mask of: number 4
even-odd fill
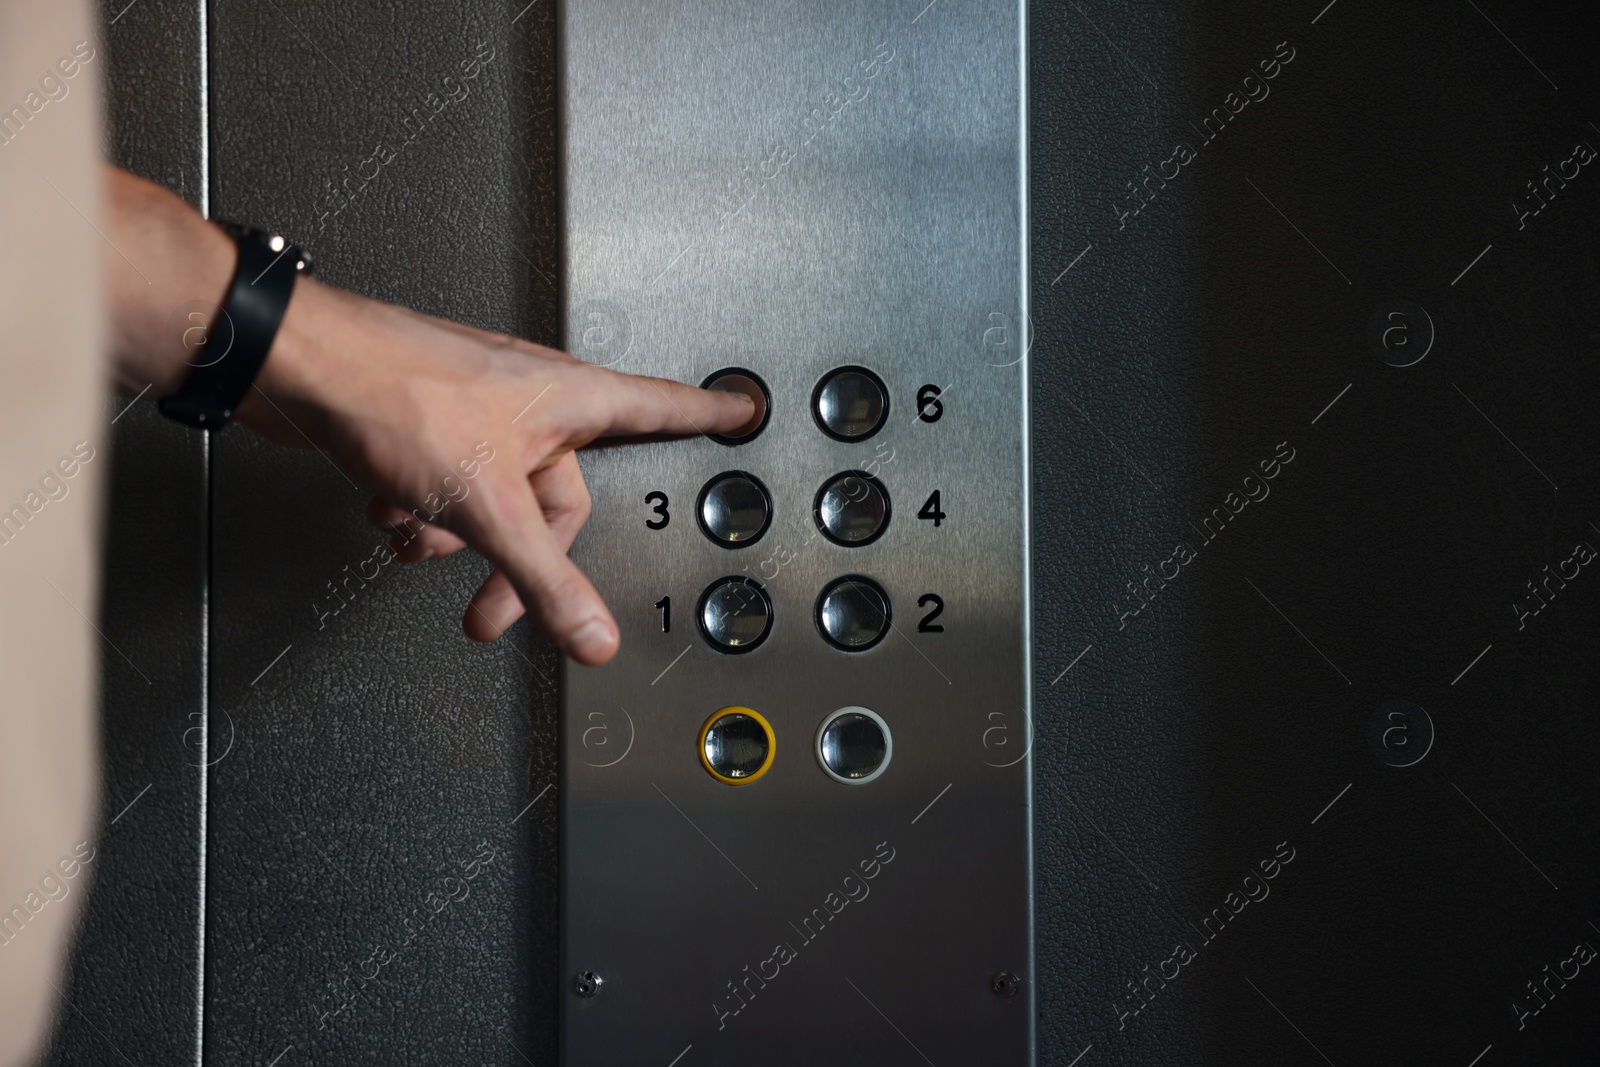
[[[936,528],[940,526],[942,522],[947,516],[941,509],[941,500],[940,491],[935,489],[917,514],[918,519],[931,520]]]

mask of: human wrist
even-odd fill
[[[107,281],[112,312],[113,372],[118,389],[126,395],[145,394],[158,398],[171,395],[183,386],[198,350],[195,341],[210,325],[211,311],[223,299],[238,256],[233,242],[179,198],[161,187],[109,166],[106,176],[112,249],[107,248]]]
[[[318,447],[326,447],[329,398],[341,344],[336,338],[339,324],[336,307],[342,294],[305,276],[297,282],[272,345],[251,389],[238,406],[237,419],[271,439],[302,444],[308,439]]]

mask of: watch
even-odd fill
[[[312,272],[312,257],[277,234],[217,219],[216,225],[234,239],[238,252],[236,267],[225,299],[212,322],[204,344],[190,364],[193,369],[178,392],[158,401],[158,409],[167,417],[199,429],[214,431],[227,426],[264,363],[283,319],[298,275]]]

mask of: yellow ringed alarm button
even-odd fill
[[[723,783],[731,785],[745,785],[761,777],[771,767],[775,754],[775,735],[770,723],[758,712],[744,706],[726,706],[714,713],[701,728],[698,741],[700,759],[707,772]]]

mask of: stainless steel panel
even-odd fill
[[[565,671],[562,754],[563,1061],[568,1064],[1032,1063],[1033,1021],[1026,551],[1024,83],[1022,7],[953,0],[893,4],[574,1],[563,10],[562,75],[569,348],[622,370],[699,382],[723,367],[758,374],[771,390],[770,421],[756,437],[733,447],[704,437],[661,447],[608,449],[585,456],[595,512],[574,553],[614,608],[624,649],[608,667]],[[771,770],[745,785],[725,785],[705,771],[696,744],[708,717],[731,704],[760,711],[777,736]],[[702,591],[729,574],[759,579],[774,604],[773,628],[761,645],[736,656],[712,650],[694,621]],[[817,762],[817,730],[835,711],[856,705],[877,712],[892,730],[893,759],[880,777],[858,785],[831,778]],[[876,581],[892,598],[892,632],[865,652],[839,651],[817,632],[816,599],[832,581],[850,573]],[[710,478],[747,470],[771,491],[773,523],[758,542],[730,550],[698,529],[695,501]],[[819,533],[812,512],[819,488],[845,471],[866,471],[888,488],[893,512],[884,533],[866,545],[838,545]],[[810,410],[817,383],[838,366],[867,367],[887,385],[890,411],[879,432],[853,443],[824,434]]]

